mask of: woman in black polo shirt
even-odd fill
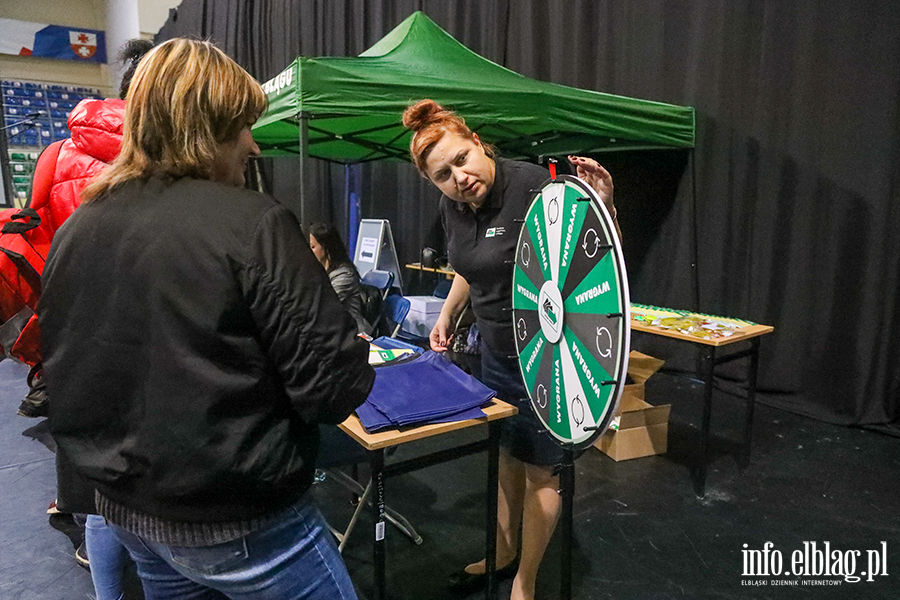
[[[523,218],[536,189],[550,176],[546,170],[534,164],[496,158],[492,147],[483,143],[459,116],[428,99],[406,109],[402,124],[415,132],[410,147],[412,158],[420,173],[441,191],[440,212],[448,240],[449,257],[457,273],[437,323],[430,334],[430,347],[439,353],[447,349],[458,314],[469,300],[482,335],[482,380],[504,400],[519,407],[519,415],[501,422],[500,484],[496,565],[499,577],[514,577],[511,600],[533,599],[537,570],[557,521],[561,503],[553,467],[561,462],[562,450],[542,429],[533,413],[518,368],[510,310],[512,303],[512,272],[519,226],[514,220]],[[589,158],[569,157],[578,175],[597,191],[615,221],[612,177],[603,167]],[[450,576],[451,587],[468,591],[485,584],[485,562],[481,560]],[[516,558],[521,524],[521,556]]]

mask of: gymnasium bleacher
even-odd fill
[[[43,148],[56,141],[70,137],[67,121],[70,112],[83,98],[103,98],[98,89],[77,86],[15,80],[1,80],[0,87],[2,94],[3,116],[6,133],[12,187],[16,205],[21,207],[27,202],[34,166]]]

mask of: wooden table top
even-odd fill
[[[393,446],[445,433],[478,425],[517,414],[519,409],[494,397],[490,406],[482,408],[486,416],[480,418],[444,423],[431,424],[383,430],[375,433],[367,433],[355,413],[338,426],[367,450],[374,450]]]
[[[748,340],[752,338],[764,335],[774,331],[774,327],[767,325],[752,325],[738,328],[731,336],[711,339],[705,339],[676,331],[671,329],[666,329],[655,326],[649,325],[632,320],[630,326],[632,330],[673,338],[694,343],[715,346],[723,346]]]
[[[451,267],[425,267],[420,263],[410,263],[405,265],[406,268],[414,270],[418,270],[443,274],[449,277],[455,275],[455,270]]]

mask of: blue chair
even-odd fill
[[[374,287],[382,291],[382,300],[387,298],[394,280],[394,275],[391,271],[375,270],[374,269],[365,273],[361,278],[361,283]]]
[[[373,332],[375,331],[382,314],[382,308],[383,298],[381,290],[365,284],[361,282],[359,285],[360,294],[362,302],[362,315],[366,322],[370,324]]]
[[[443,279],[436,285],[433,292],[433,296],[440,298],[447,299],[450,289],[452,285],[452,280],[447,279]]]
[[[373,334],[377,334],[382,317],[384,313],[383,304],[391,289],[394,278],[394,274],[390,271],[376,270],[370,270],[363,275],[360,280],[361,286],[361,291],[365,292],[366,287],[379,290],[381,303],[378,306],[378,311],[364,315],[367,321],[371,322]],[[372,302],[367,302],[364,295],[364,304],[366,304],[366,308],[374,308]]]
[[[388,337],[395,338],[398,336],[403,322],[406,318],[410,309],[410,303],[408,299],[399,294],[395,294],[386,297],[383,304],[383,314],[390,331]]]

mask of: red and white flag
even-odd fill
[[[70,44],[77,57],[85,59],[91,58],[95,53],[97,49],[97,35],[93,33],[74,31],[69,31],[69,36]]]

